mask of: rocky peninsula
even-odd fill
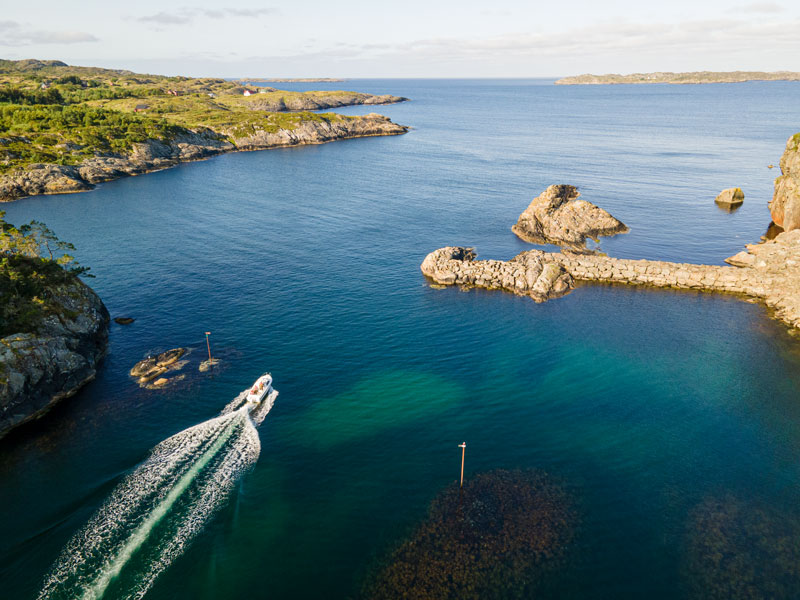
[[[747,245],[746,250],[724,260],[731,266],[704,265],[659,261],[620,259],[597,254],[578,254],[565,251],[560,252],[526,251],[507,261],[489,260],[477,261],[473,248],[445,247],[428,254],[421,265],[422,273],[438,284],[503,290],[530,297],[538,302],[565,295],[580,281],[728,293],[763,301],[773,312],[774,316],[793,328],[800,328],[800,224],[786,218],[800,203],[800,188],[797,184],[797,167],[800,163],[799,134],[789,139],[781,161],[782,175],[776,181],[775,194],[771,203],[773,218],[782,217],[783,225],[793,225],[772,239],[762,243]]]
[[[41,416],[62,400],[74,394],[85,384],[94,379],[99,362],[106,352],[108,340],[109,313],[101,300],[86,284],[75,277],[70,282],[51,288],[51,299],[60,310],[47,316],[34,331],[7,335],[0,340],[0,439],[13,428]]]
[[[259,88],[258,93],[247,97],[247,104],[250,109],[277,112],[319,110],[360,105],[381,105],[398,103],[408,101],[408,98],[389,95],[376,95],[354,92],[341,91],[327,92],[318,91],[312,92],[286,92],[272,88]]]
[[[554,84],[559,85],[590,85],[613,84],[654,84],[659,83],[678,84],[736,83],[750,81],[800,81],[800,72],[781,71],[773,72],[742,71],[724,72],[701,71],[699,72],[662,72],[636,73],[624,75],[618,74],[607,74],[601,75],[585,74],[558,79]]]
[[[69,66],[58,61],[0,61],[0,177],[0,202],[31,195],[89,191],[96,183],[167,168],[183,162],[202,159],[225,152],[266,149],[362,137],[404,134],[409,129],[381,115],[347,116],[307,111],[356,104],[377,104],[399,102],[406,98],[349,92],[286,92],[270,88],[252,89],[221,79],[199,79],[135,74],[128,71]]]
[[[223,153],[247,150],[259,150],[298,145],[319,144],[331,141],[352,138],[403,134],[409,129],[394,123],[387,118],[376,114],[352,117],[332,115],[315,115],[314,119],[299,119],[294,127],[256,128],[243,132],[222,127],[216,132],[209,130],[183,130],[166,140],[153,139],[133,144],[128,152],[102,154],[90,156],[75,164],[32,163],[0,176],[0,201],[8,201],[27,196],[78,192],[92,190],[96,184],[126,176],[137,175],[168,168],[184,162],[200,160]]]

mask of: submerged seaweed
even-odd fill
[[[427,598],[500,598],[529,597],[564,557],[566,548],[574,535],[576,519],[571,500],[561,486],[541,471],[498,470],[478,475],[467,482],[461,491],[456,483],[447,488],[432,502],[427,518],[408,539],[401,543],[363,587],[362,595],[367,598]]]
[[[797,598],[800,587],[800,522],[796,515],[786,515],[774,509],[747,503],[730,495],[720,498],[710,498],[701,503],[692,513],[688,535],[688,546],[685,565],[691,598],[745,600],[766,598],[779,599]]]

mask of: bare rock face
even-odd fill
[[[789,231],[800,228],[800,132],[791,137],[787,142],[785,150],[780,161],[780,166],[782,175],[776,179],[773,199],[769,205],[773,222],[785,231]]]
[[[744,194],[742,190],[738,188],[731,188],[723,190],[715,199],[715,203],[726,206],[737,206],[742,204],[744,200]]]
[[[569,185],[551,185],[544,192],[534,199],[512,227],[512,231],[523,240],[535,243],[549,243],[574,247],[583,247],[587,237],[596,240],[598,236],[608,236],[629,231],[627,227],[604,210],[584,200],[578,200],[579,193],[576,187]]]
[[[49,316],[35,333],[13,334],[0,339],[0,438],[15,427],[42,415],[59,401],[77,392],[79,388],[95,377],[97,365],[105,353],[108,340],[109,313],[99,297],[84,283],[76,279],[73,284],[62,286],[53,292],[63,310],[62,314]]]
[[[506,262],[495,260],[477,261],[473,248],[457,247],[445,247],[428,254],[421,265],[421,271],[438,284],[506,290],[516,294],[528,296],[537,302],[543,302],[549,299],[565,295],[573,288],[573,279],[563,266],[553,259],[552,255],[536,250],[526,251]]]

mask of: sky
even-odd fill
[[[49,0],[0,0],[0,59],[58,59],[74,65],[97,66],[171,75],[234,77],[335,77],[352,78],[427,77],[551,77],[590,73],[624,73],[658,71],[800,70],[800,1],[725,2],[718,0],[674,0],[656,3],[626,0],[481,0],[360,0],[284,2],[231,0],[226,4],[204,0],[181,1]]]

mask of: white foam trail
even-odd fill
[[[67,545],[46,580],[38,599],[63,598],[100,599],[121,574],[125,577],[124,590],[115,590],[115,598],[141,598],[151,586],[157,576],[175,560],[218,508],[222,506],[239,477],[256,462],[260,453],[260,442],[255,426],[261,423],[273,405],[278,393],[274,391],[253,410],[242,402],[247,390],[230,403],[220,416],[182,431],[157,445],[147,460],[114,489],[106,502],[88,523]],[[132,574],[124,569],[135,556],[138,568]]]

